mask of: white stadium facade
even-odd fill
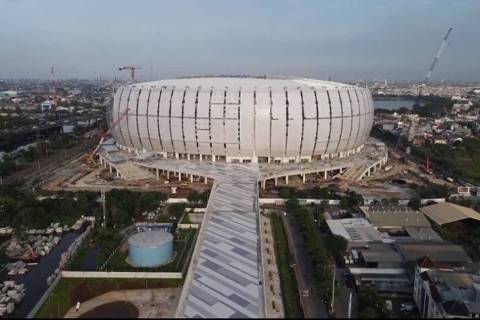
[[[112,135],[120,148],[137,153],[158,153],[161,157],[175,159],[204,160],[249,163],[294,163],[325,159],[342,158],[359,152],[368,138],[373,122],[373,99],[367,88],[320,80],[296,78],[239,77],[196,77],[140,83],[122,86],[116,92],[108,118],[109,123],[119,122],[112,128]]]
[[[264,225],[260,220],[260,190],[273,186],[326,183],[338,179],[354,182],[369,177],[388,162],[387,147],[379,141],[368,137],[373,123],[373,100],[368,88],[311,79],[225,76],[174,79],[124,85],[117,90],[107,116],[112,138],[102,142],[98,149],[99,163],[117,177],[144,186],[154,182],[156,186],[171,187],[173,194],[178,186],[201,183],[212,187],[175,314],[179,318],[283,318],[284,312],[279,278],[270,275],[272,256],[266,238],[262,237]],[[275,203],[276,199],[263,199],[263,204]],[[328,317],[325,311],[317,317]]]

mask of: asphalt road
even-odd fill
[[[303,245],[303,241],[295,221],[295,220],[288,216],[281,215],[286,232],[289,249],[293,257],[295,265],[294,270],[297,281],[301,303],[305,318],[328,318],[327,310],[320,296],[316,291],[314,287],[315,280],[312,263]],[[307,291],[308,291],[308,294],[302,294]]]
[[[336,268],[336,280],[338,284],[336,288],[335,300],[334,309],[334,313],[336,318],[348,318],[348,310],[350,297],[350,293],[352,293],[352,298],[351,303],[352,305],[350,318],[357,318],[357,299],[355,290],[351,289],[346,286],[345,281],[344,272],[347,270],[342,268]]]

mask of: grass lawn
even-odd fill
[[[59,283],[49,298],[48,298],[35,317],[38,318],[58,318],[63,317],[70,308],[75,305],[78,301],[82,302],[110,291],[115,290],[141,289],[148,288],[176,287],[179,283],[180,279],[119,279],[91,278],[87,279],[71,278],[63,278]]]
[[[279,271],[285,314],[285,318],[303,318],[303,312],[300,303],[298,290],[295,276],[293,270],[289,264],[289,252],[287,240],[283,224],[280,216],[274,214],[270,216],[272,224],[272,229],[274,240],[277,265]]]

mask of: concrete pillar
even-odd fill
[[[179,171],[178,176],[178,180],[180,183],[181,179],[181,174]]]
[[[343,168],[340,168],[339,171],[340,174],[344,173],[343,172]]]
[[[212,162],[215,162],[216,160],[216,159],[215,155],[212,155]]]
[[[160,176],[159,169],[156,169],[156,177],[158,181],[159,179],[159,174]]]
[[[204,179],[204,183],[207,184],[208,184],[208,177],[205,176]]]
[[[261,185],[262,189],[265,190],[266,188],[266,180],[264,180],[266,179],[262,180]]]
[[[110,175],[112,172],[112,166],[110,164],[109,169]]]
[[[193,183],[193,176],[191,173],[190,178],[190,183]]]
[[[287,186],[288,184],[288,180],[289,176],[287,176],[289,175],[285,176],[285,182]]]
[[[324,179],[327,180],[328,176],[328,170],[325,170],[324,175]]]
[[[170,177],[170,171],[167,171],[167,179],[171,178]]]
[[[191,160],[189,152],[187,155],[187,159],[190,160]]]
[[[199,155],[199,160],[202,161],[203,159],[202,154]]]
[[[274,181],[275,186],[277,186],[278,182],[278,177],[277,179],[275,176]]]
[[[306,174],[303,174],[302,177],[302,182],[305,183],[306,183]]]

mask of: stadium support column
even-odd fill
[[[288,185],[289,177],[287,174],[285,177],[285,184]]]
[[[159,179],[159,170],[157,167],[156,172],[156,177],[158,181]]]
[[[262,189],[265,190],[266,188],[266,180],[264,180],[266,179],[262,180],[261,185]]]
[[[204,183],[207,184],[208,184],[208,179],[206,175],[204,178]]]
[[[327,180],[328,178],[328,170],[325,170],[324,175],[324,179]]]
[[[112,165],[109,165],[109,171],[111,175],[112,172]]]
[[[170,171],[167,170],[167,179],[170,179]]]
[[[302,177],[302,181],[304,185],[306,181],[306,174],[303,174]]]
[[[274,179],[275,188],[276,187],[278,183],[278,179],[276,176]]]
[[[181,182],[181,172],[178,172],[178,181]]]
[[[194,175],[190,174],[190,183],[193,183],[193,176]]]

